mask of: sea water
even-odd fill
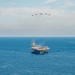
[[[5,37],[7,38],[3,37],[3,39],[1,36],[0,41],[0,75],[75,75],[75,38],[73,37],[34,37],[36,38],[30,37]],[[46,46],[50,47],[50,50],[48,50],[48,54],[42,54],[44,55],[37,54],[39,55],[35,54],[32,54],[31,45],[31,43],[33,39],[34,39],[37,44],[44,46],[46,45]]]

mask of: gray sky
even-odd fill
[[[35,37],[47,36],[52,37],[56,36],[55,37],[59,36],[62,37],[66,36],[66,37],[68,36],[73,37],[71,36],[75,37],[75,0],[0,0],[0,36],[3,37],[8,37],[8,36],[12,37],[17,36],[15,37],[19,36],[22,37],[26,36],[26,37],[30,36],[34,37],[37,36]],[[44,14],[47,13],[52,15],[49,16]],[[38,14],[40,13],[43,13],[43,15]],[[35,15],[36,14],[38,15]],[[32,16],[33,15],[35,16]]]

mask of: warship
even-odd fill
[[[33,41],[32,40],[32,45],[31,49],[32,49],[34,53],[38,54],[42,54],[46,53],[46,51],[50,49],[48,46],[44,46],[36,45],[37,44]]]

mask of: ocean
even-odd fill
[[[0,37],[0,75],[75,75],[75,37]],[[36,43],[40,45],[45,46],[45,45],[50,47],[50,50],[48,50],[48,54],[42,54],[44,55],[36,54],[32,54],[31,45],[31,43],[33,39],[34,39]]]

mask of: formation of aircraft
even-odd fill
[[[36,13],[31,16],[34,16],[43,15],[44,16],[45,15],[50,16],[52,14],[46,13],[37,13],[39,14]]]

